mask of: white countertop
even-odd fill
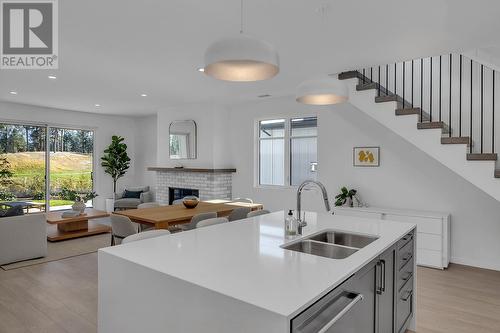
[[[413,224],[326,214],[307,213],[308,226],[303,229],[303,236],[291,238],[284,237],[284,212],[277,212],[257,217],[160,237],[99,250],[160,272],[290,318],[332,289],[389,247],[413,228]],[[316,232],[323,229],[333,229],[380,236],[380,238],[347,258],[340,260],[325,258],[282,249],[281,245]]]

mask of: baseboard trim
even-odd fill
[[[499,263],[495,263],[477,262],[477,260],[475,260],[464,258],[452,257],[449,263],[453,263],[468,266],[485,269],[491,270],[500,271],[500,265]]]

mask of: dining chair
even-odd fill
[[[251,212],[251,208],[247,207],[238,207],[232,211],[228,217],[229,222],[230,221],[234,221],[246,218],[248,213]]]
[[[192,217],[190,223],[186,224],[180,226],[180,229],[184,231],[195,229],[197,225],[197,223],[203,220],[214,218],[217,218],[217,213],[215,212],[208,212],[206,213],[201,213],[196,215]]]
[[[154,208],[160,207],[160,204],[156,202],[148,202],[146,203],[138,204],[137,209]]]
[[[239,197],[234,199],[230,202],[237,202],[248,203],[253,204],[253,200],[249,198],[239,198]]]
[[[218,218],[212,218],[203,220],[197,223],[196,228],[201,228],[210,226],[224,223],[228,222],[228,219],[224,217],[220,217]]]
[[[122,244],[124,244],[141,240],[153,238],[166,235],[168,235],[171,233],[167,230],[162,230],[153,230],[142,232],[128,236],[122,240]]]
[[[248,219],[249,218],[258,216],[268,214],[271,212],[268,210],[262,209],[260,210],[252,211],[247,214]]]
[[[129,236],[137,233],[137,228],[129,218],[125,216],[116,215],[115,213],[110,216],[111,222],[112,231],[111,240],[111,246],[122,244],[121,243],[123,239]]]

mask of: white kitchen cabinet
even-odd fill
[[[417,225],[417,254],[416,252],[417,265],[443,269],[448,267],[450,260],[450,214],[446,213],[411,210],[395,209],[372,207],[336,207],[334,210],[336,215],[354,216],[358,217],[375,218],[386,220],[413,223]]]

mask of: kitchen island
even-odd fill
[[[400,259],[414,270],[414,261],[409,254],[398,252],[408,235],[413,235],[414,224],[324,214],[308,213],[307,225],[302,236],[284,236],[284,211],[242,220],[99,250],[99,314],[98,327],[100,333],[123,332],[190,332],[219,333],[239,332],[288,333],[298,318],[341,288],[353,288],[352,279],[359,276],[375,286],[365,286],[368,291],[364,295],[352,293],[346,296],[357,295],[374,313],[364,314],[358,321],[373,321],[373,325],[379,325],[379,314],[385,308],[377,308],[382,276],[380,263],[384,261],[383,276],[392,276],[386,271],[385,260],[379,258],[392,248],[394,294],[389,304],[396,307],[399,302],[399,292],[403,293],[412,284],[406,296],[409,312],[403,318],[406,327],[414,328],[414,301],[413,293],[415,282],[413,274],[400,279],[407,282],[401,289],[397,282]],[[376,240],[341,260],[284,249],[282,245],[296,242],[301,238],[316,234],[324,229],[375,236]],[[399,333],[399,313],[395,311],[391,325],[392,331]],[[414,249],[412,240],[403,247]],[[390,333],[377,328],[370,332]],[[295,332],[310,332],[299,328]]]

